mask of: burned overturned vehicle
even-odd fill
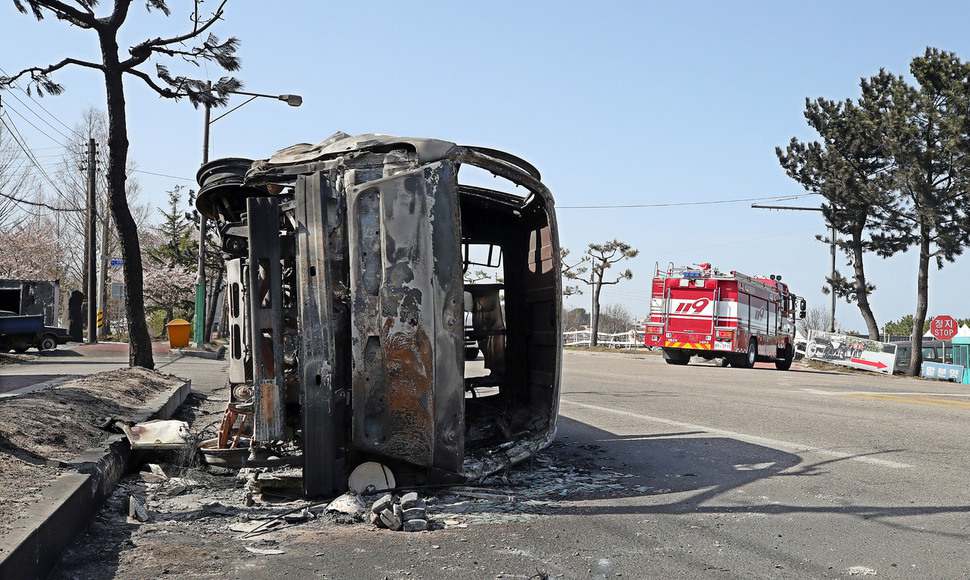
[[[381,475],[409,485],[475,479],[527,457],[551,443],[556,431],[561,363],[561,304],[560,255],[553,199],[534,166],[510,154],[438,140],[338,133],[316,145],[300,144],[281,150],[267,160],[219,159],[199,170],[198,210],[215,223],[226,262],[231,398],[215,449],[246,448],[250,466],[286,457],[303,466],[303,491],[309,497],[341,492],[363,467],[379,465]],[[513,185],[508,192],[458,182],[469,166]],[[464,273],[480,264],[498,272],[488,283],[466,284]],[[485,363],[464,361],[477,342]]]

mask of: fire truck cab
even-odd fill
[[[669,364],[685,366],[693,355],[710,360],[720,358],[722,366],[750,368],[757,362],[774,362],[778,370],[789,370],[794,357],[795,320],[805,316],[805,301],[795,296],[781,280],[781,276],[753,277],[733,271],[724,274],[707,262],[695,266],[679,267],[670,264],[664,272],[657,265],[652,282],[650,315],[645,327],[645,346],[662,348],[665,361]]]

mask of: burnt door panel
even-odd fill
[[[353,328],[353,440],[356,448],[421,466],[460,472],[463,459],[464,414],[463,367],[463,314],[459,218],[455,172],[452,162],[444,161],[349,188],[348,194]]]

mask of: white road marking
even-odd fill
[[[909,464],[867,456],[857,456],[853,454],[791,442],[751,435],[700,425],[640,414],[608,407],[561,399],[562,403],[639,419],[694,431],[703,431],[707,433],[729,437],[750,443],[778,449],[793,453],[815,453],[835,458],[848,460],[895,469],[902,469],[914,467]]]
[[[874,391],[830,391],[808,388],[802,388],[801,391],[818,395],[836,396],[841,395],[885,395],[908,396],[924,396],[947,397],[970,397],[970,393],[939,393],[917,392]]]

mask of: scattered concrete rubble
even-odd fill
[[[499,524],[526,521],[556,512],[556,508],[582,498],[628,493],[640,493],[648,489],[628,481],[633,476],[600,467],[600,449],[584,448],[560,442],[523,464],[478,484],[373,494],[345,493],[328,501],[314,502],[301,499],[298,467],[243,469],[238,475],[217,468],[217,475],[205,467],[147,464],[140,471],[122,481],[109,503],[122,512],[102,513],[102,526],[135,525],[142,534],[174,532],[198,534],[211,539],[222,535],[228,541],[240,541],[247,552],[269,556],[284,553],[287,535],[279,533],[297,527],[313,530],[335,525],[365,526],[390,531],[419,532],[464,528],[480,524]]]
[[[117,574],[146,578],[165,569],[186,571],[185,566],[171,564],[173,554],[197,553],[189,570],[200,575],[224,576],[230,561],[242,571],[248,558],[271,558],[300,548],[308,539],[367,533],[390,534],[395,529],[436,534],[445,529],[459,534],[457,541],[462,542],[461,529],[484,524],[502,524],[533,520],[582,499],[649,492],[639,479],[602,467],[607,457],[596,445],[575,445],[564,439],[523,463],[475,483],[454,487],[432,487],[367,494],[346,493],[326,501],[315,502],[302,499],[298,482],[300,469],[289,467],[246,469],[237,472],[219,467],[168,463],[149,463],[122,481],[89,530],[64,557],[60,577],[69,578],[97,578],[105,554],[120,554]],[[129,523],[130,497],[143,500],[147,518]],[[220,401],[212,400],[200,403],[216,409]],[[206,421],[216,416],[203,413]],[[382,513],[391,525],[381,522]]]
[[[420,498],[416,492],[408,492],[398,497],[392,494],[386,494],[373,501],[368,518],[371,523],[379,527],[395,531],[417,532],[430,530],[426,502]]]

